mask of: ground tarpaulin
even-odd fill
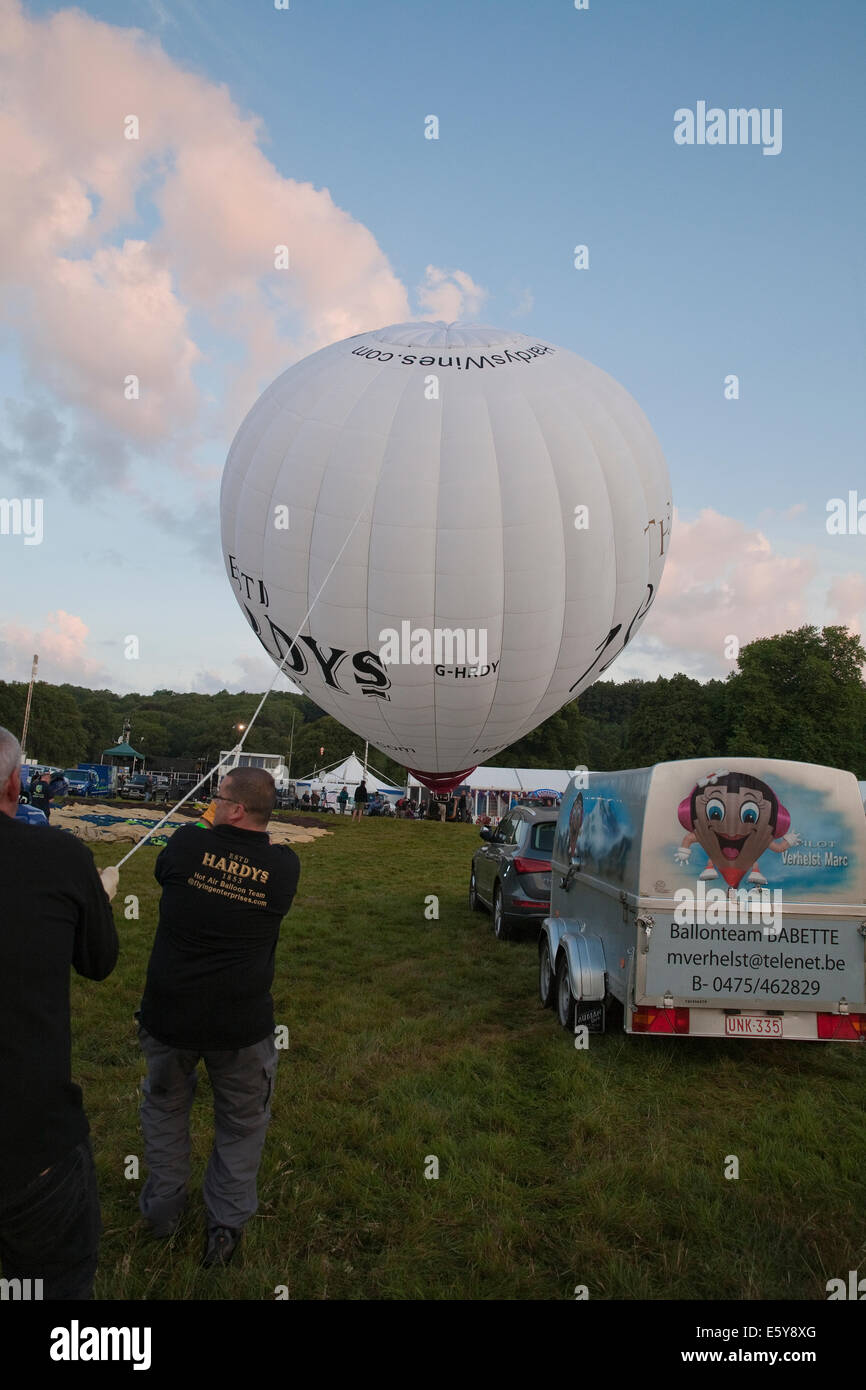
[[[137,814],[130,816],[119,815],[116,808],[100,804],[77,803],[55,806],[52,810],[50,822],[52,826],[67,830],[84,840],[94,842],[138,842],[147,832],[148,828],[160,820],[162,813],[155,809],[151,812],[144,806],[136,807]],[[310,842],[321,836],[334,833],[328,830],[273,821],[267,826],[272,843],[298,844]],[[180,825],[195,824],[191,819],[171,819],[150,840],[158,848]]]

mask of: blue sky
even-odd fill
[[[586,12],[565,3],[293,3],[287,12],[259,0],[117,0],[76,9],[114,31],[141,29],[164,50],[170,68],[225,88],[240,117],[258,117],[260,150],[281,179],[310,184],[370,234],[418,318],[428,317],[417,294],[429,265],[464,273],[479,290],[476,320],[523,331],[575,350],[619,379],[647,412],[668,459],[678,520],[667,583],[641,634],[609,675],[725,674],[718,638],[738,604],[745,638],[807,621],[866,623],[865,536],[828,536],[826,501],[858,488],[866,499],[866,283],[863,270],[866,8],[852,0],[695,5],[694,0],[592,0]],[[0,345],[0,496],[39,484],[45,499],[45,540],[39,547],[1,536],[0,678],[26,679],[33,643],[45,650],[45,676],[122,689],[264,688],[267,670],[221,569],[215,506],[221,465],[244,409],[314,339],[317,301],[278,322],[271,343],[258,321],[247,340],[215,325],[206,291],[190,297],[170,237],[159,253],[199,353],[187,395],[145,439],[109,419],[71,344],[47,348],[38,324],[52,321],[51,258],[87,257],[135,238],[159,247],[161,212],[152,195],[161,174],[136,184],[133,208],[97,239],[53,243],[41,281],[31,262],[6,276],[8,313]],[[708,106],[782,108],[783,149],[773,157],[752,146],[677,146],[673,112],[703,100]],[[86,65],[93,32],[62,5],[31,2],[21,12],[31,37],[23,67],[45,48],[29,27],[66,16],[46,37],[67,61]],[[71,132],[46,178],[88,180],[76,165],[77,111],[64,111]],[[21,87],[12,113],[24,149],[31,121],[49,146],[43,115]],[[233,410],[219,411],[228,378],[249,362],[251,342],[258,345]],[[141,660],[125,661],[121,642],[129,632],[141,636]],[[134,492],[112,487],[112,473],[125,458]],[[51,434],[61,427],[79,441],[65,458]],[[94,84],[116,70],[95,47]],[[726,374],[740,376],[740,400],[723,399]],[[589,270],[573,268],[573,247],[589,245]],[[424,140],[424,119],[439,117],[439,140]],[[81,348],[100,325],[82,316]],[[34,239],[25,207],[19,234]]]

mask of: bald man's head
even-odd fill
[[[266,827],[273,811],[276,801],[276,788],[274,780],[270,773],[262,769],[241,767],[230,772],[224,777],[220,787],[220,795],[234,799],[244,807],[246,814],[249,818]]]
[[[19,740],[7,729],[0,725],[0,811],[13,817],[16,813],[20,792],[20,771],[23,755]]]

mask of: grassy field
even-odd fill
[[[137,1088],[144,1071],[133,1023],[156,921],[159,890],[151,874],[157,851],[145,846],[123,871],[115,906],[122,947],[118,968],[106,982],[73,981],[74,1074],[83,1086],[100,1177],[105,1231],[95,1297],[111,1299],[271,1299],[282,1284],[292,1299],[572,1299],[576,1285],[586,1285],[591,1299],[826,1299],[826,1280],[866,1266],[864,1054],[858,1046],[602,1036],[582,1052],[537,1001],[535,941],[495,942],[487,915],[469,912],[466,891],[477,830],[460,825],[328,818],[335,834],[298,848],[303,867],[299,894],[282,930],[274,989],[276,1021],[289,1027],[259,1181],[260,1211],[247,1228],[242,1254],[224,1271],[199,1269],[205,1228],[199,1189],[212,1133],[208,1079],[202,1074],[194,1110],[194,1198],[178,1234],[169,1243],[152,1241],[140,1228],[137,1196],[146,1171],[138,1126]],[[124,921],[123,897],[140,897],[140,919]],[[141,1158],[141,1180],[123,1176],[127,1155]],[[118,846],[96,846],[97,863],[117,862]],[[427,894],[439,895],[439,920],[424,918]],[[723,1177],[727,1155],[739,1156],[739,1180]],[[439,1179],[424,1178],[428,1155],[439,1159]]]

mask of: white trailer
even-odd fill
[[[576,774],[562,800],[553,849],[551,911],[539,939],[539,989],[543,1004],[555,1007],[563,1027],[603,1031],[611,1009],[622,1006],[625,1032],[719,1037],[862,1041],[866,1035],[866,818],[857,781],[851,773],[797,762],[735,757],[664,763],[641,770]]]

